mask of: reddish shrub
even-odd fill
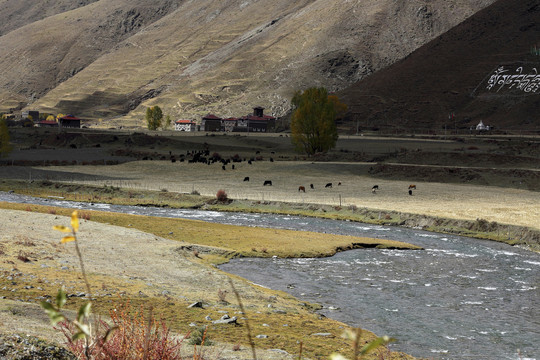
[[[91,359],[99,360],[120,359],[133,360],[137,359],[160,360],[181,360],[180,351],[183,340],[174,340],[163,320],[156,320],[151,311],[149,315],[145,316],[142,308],[133,314],[129,303],[117,307],[110,311],[112,326],[103,321],[99,321],[96,341],[92,343],[89,353]],[[78,331],[72,323],[62,322],[59,329],[65,336],[67,348],[79,358],[87,360],[85,352],[85,343],[84,339],[73,341],[72,336]],[[102,337],[114,326],[115,329],[105,342]]]
[[[226,194],[225,190],[219,189],[216,195],[217,200],[221,202],[226,202],[228,199],[227,192]]]

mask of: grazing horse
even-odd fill
[[[314,189],[314,185],[312,184],[310,184],[310,188],[313,189]]]
[[[249,177],[245,177],[243,181],[250,181],[250,178]]]
[[[298,191],[300,192],[301,191],[305,193],[305,191],[306,191],[304,186],[299,186]]]
[[[325,188],[332,188],[332,183],[327,183],[325,186]]]
[[[265,180],[263,186],[269,185],[267,186],[272,186],[272,181],[270,180]]]
[[[416,185],[412,184],[410,185],[409,185],[408,189],[416,189]]]

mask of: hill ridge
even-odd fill
[[[455,1],[451,3],[442,0],[397,2],[385,0],[374,3],[366,0],[354,2],[304,0],[295,2],[262,0],[256,2],[235,0],[186,2],[178,0],[159,0],[150,5],[141,0],[129,1],[100,0],[41,20],[40,27],[31,22],[18,33],[13,31],[0,37],[0,44],[7,54],[0,62],[4,75],[0,79],[0,85],[4,90],[0,96],[3,105],[14,99],[23,102],[22,107],[48,112],[76,113],[79,117],[92,120],[105,117],[108,125],[143,126],[142,117],[147,106],[159,105],[174,118],[197,118],[206,113],[215,112],[222,116],[249,112],[254,105],[264,106],[271,115],[282,116],[290,110],[290,99],[294,91],[311,86],[325,86],[331,91],[338,91],[404,57],[421,45],[459,23],[495,0]],[[19,61],[23,52],[31,53],[33,58],[26,62]],[[49,56],[50,47],[57,49]]]

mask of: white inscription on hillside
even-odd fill
[[[522,91],[526,93],[540,93],[540,76],[538,73],[536,68],[532,68],[531,72],[523,74],[523,67],[521,66],[516,69],[514,73],[512,73],[503,66],[500,66],[489,78],[486,89],[489,91],[495,89],[497,93],[503,89],[508,90],[513,89]]]

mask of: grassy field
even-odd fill
[[[288,134],[227,135],[223,134],[189,134],[166,131],[139,133],[115,131],[79,130],[64,134],[45,129],[21,129],[11,136],[18,145],[5,164],[26,166],[2,166],[2,178],[33,181],[27,188],[34,188],[42,180],[74,185],[91,185],[103,189],[95,192],[95,196],[106,199],[114,189],[124,189],[128,198],[138,191],[155,191],[174,194],[198,194],[212,198],[222,189],[235,203],[219,207],[224,210],[285,211],[292,206],[278,204],[285,202],[304,208],[306,215],[325,216],[340,209],[334,216],[359,220],[382,220],[389,215],[394,223],[413,218],[447,219],[456,222],[488,222],[500,238],[520,243],[520,228],[537,232],[540,227],[540,138],[500,137],[421,138],[417,137],[388,138],[365,136],[346,136],[340,138],[335,149],[327,154],[307,158],[294,152]],[[235,158],[242,161],[223,165],[220,161],[212,164],[190,163],[194,152],[204,152],[207,159],[214,156],[224,159]],[[356,209],[371,214],[363,217],[345,213]],[[163,196],[156,204],[166,205],[175,196]],[[416,224],[437,230],[431,220]],[[409,184],[417,185],[410,196],[408,190]],[[272,180],[272,186],[263,186],[265,180]],[[375,194],[371,190],[375,184],[380,188]],[[326,211],[314,211],[323,205]],[[299,191],[300,186],[304,186],[307,192]],[[10,184],[0,185],[9,190]],[[52,186],[42,191],[53,191]],[[324,187],[331,182],[332,188]]]

